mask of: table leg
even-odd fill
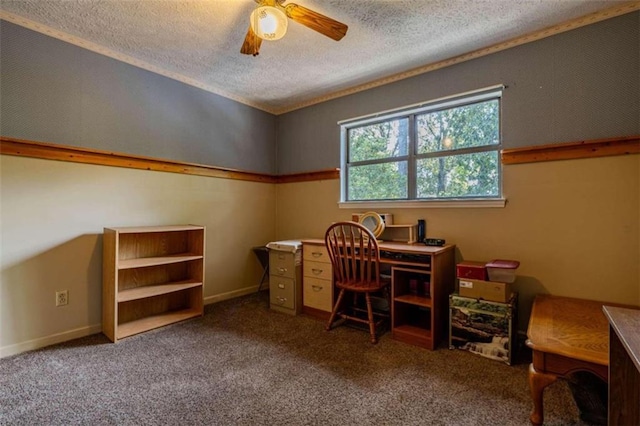
[[[557,380],[557,376],[550,374],[536,371],[532,363],[529,368],[529,382],[533,404],[533,410],[530,416],[530,420],[533,425],[542,425],[544,420],[543,405],[543,392],[545,388]]]

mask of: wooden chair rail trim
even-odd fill
[[[11,155],[72,162],[158,171],[231,179],[269,183],[275,183],[276,177],[267,175],[209,166],[120,153],[39,142],[16,139],[4,137],[0,137],[0,153],[4,155]]]
[[[334,169],[329,169],[325,170],[301,173],[296,174],[280,175],[277,178],[277,183],[294,183],[310,181],[326,180],[339,179],[340,175],[339,176],[340,168],[336,168]]]
[[[549,161],[590,158],[610,156],[636,154],[640,153],[640,135],[634,135],[620,137],[544,145],[502,150],[501,155],[502,165]]]
[[[90,164],[166,172],[266,183],[285,183],[335,179],[339,179],[339,169],[333,169],[278,176],[266,174],[254,173],[231,169],[134,155],[84,148],[18,139],[0,136],[0,154]]]
[[[0,154],[108,166],[167,172],[274,184],[339,179],[339,168],[293,174],[279,175],[262,174],[211,166],[99,150],[25,140],[0,136]],[[503,164],[517,164],[535,162],[635,154],[640,154],[640,135],[564,143],[503,150],[501,156]]]

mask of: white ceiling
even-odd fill
[[[194,85],[270,112],[279,113],[318,101],[393,75],[418,68],[490,46],[599,11],[613,9],[611,16],[639,8],[639,2],[563,0],[293,0],[286,3],[297,3],[349,25],[347,34],[339,43],[292,21],[283,40],[263,43],[258,57],[239,54],[248,27],[249,15],[256,4],[253,0],[2,0],[0,17],[13,22]]]

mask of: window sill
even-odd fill
[[[369,209],[392,208],[421,208],[425,209],[438,208],[504,208],[507,200],[504,198],[499,199],[479,199],[457,200],[423,200],[419,201],[415,200],[399,201],[401,200],[385,201],[351,201],[338,203],[340,209]]]

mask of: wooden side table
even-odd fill
[[[603,303],[594,301],[546,295],[538,295],[534,301],[529,324],[527,346],[533,350],[533,361],[529,369],[529,383],[534,406],[530,419],[532,423],[538,425],[543,423],[543,392],[546,387],[556,381],[558,377],[565,377],[578,371],[589,371],[606,382],[608,381],[609,348],[608,323],[603,313]]]

